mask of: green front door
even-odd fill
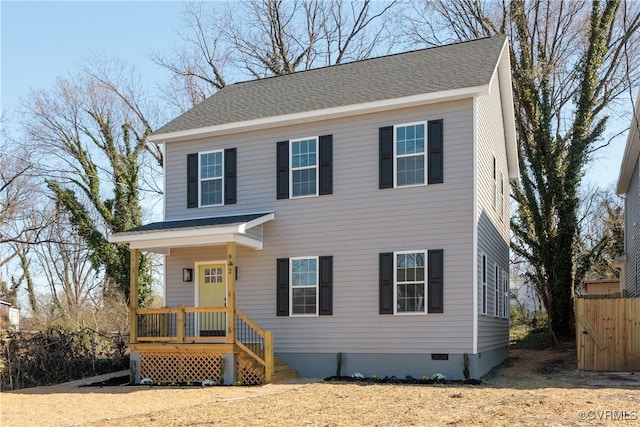
[[[199,307],[226,307],[226,293],[225,264],[206,264],[198,266],[198,279]],[[200,336],[224,336],[226,332],[226,312],[203,312],[199,314],[199,326]]]

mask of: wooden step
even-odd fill
[[[290,370],[286,371],[280,372],[275,372],[272,376],[272,383],[277,383],[295,379],[298,378],[298,372],[294,370]]]
[[[288,364],[282,361],[278,356],[274,356],[274,371],[272,377],[272,383],[282,382],[298,378],[298,372],[290,368]]]
[[[288,364],[284,363],[276,363],[278,364],[274,364],[274,372],[281,372],[290,370],[290,368]]]

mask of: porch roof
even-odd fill
[[[262,249],[262,233],[252,233],[248,236],[247,231],[275,218],[272,212],[250,214],[169,221],[155,222],[111,235],[109,239],[110,243],[126,243],[133,249],[138,249],[165,254],[168,254],[171,248],[204,246],[222,244],[229,242],[233,242],[256,249]]]

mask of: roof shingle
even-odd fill
[[[505,36],[487,38],[369,59],[257,80],[238,83],[224,87],[213,95],[155,131],[155,135],[270,117],[383,100],[428,93],[479,86],[490,82],[505,40]]]

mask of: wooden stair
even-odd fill
[[[298,378],[298,372],[290,368],[288,364],[282,361],[278,356],[274,356],[274,371],[272,377],[272,383],[282,382]]]

